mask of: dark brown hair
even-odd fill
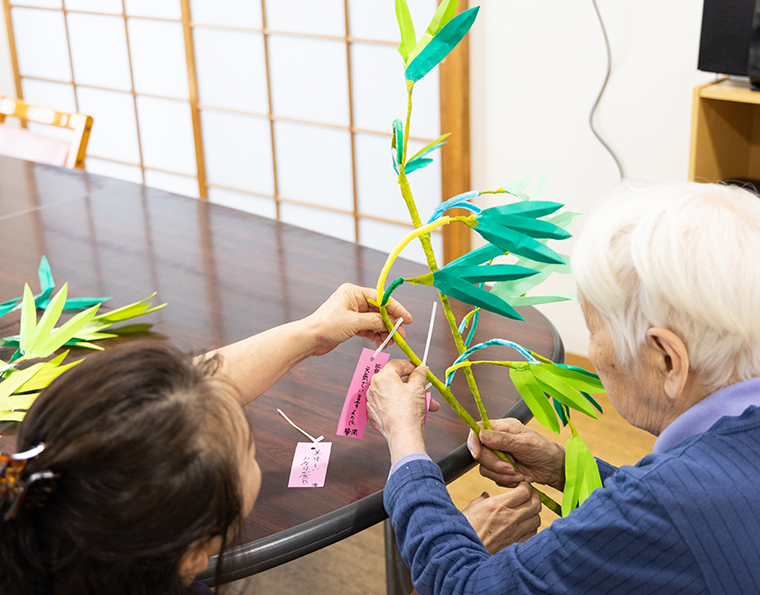
[[[178,574],[180,559],[195,541],[220,535],[225,539],[241,518],[242,498],[239,464],[240,434],[250,430],[242,424],[229,388],[213,377],[214,360],[196,367],[188,357],[164,344],[151,342],[118,346],[90,357],[52,383],[37,399],[20,428],[17,450],[21,452],[44,441],[46,449],[26,466],[24,475],[47,469],[61,475],[45,507],[26,507],[17,518],[0,524],[0,591],[3,595],[150,594],[171,595],[185,591]]]

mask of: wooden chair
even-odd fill
[[[71,168],[84,169],[85,152],[93,122],[92,117],[76,113],[70,114],[28,104],[20,100],[8,97],[0,96],[0,154],[17,158]],[[71,130],[72,138],[68,141],[50,137],[22,128],[15,127],[4,124],[6,115],[18,118],[23,122],[30,122],[64,128]]]

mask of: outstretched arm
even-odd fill
[[[239,390],[241,404],[245,405],[262,394],[299,362],[313,355],[323,355],[331,351],[341,343],[354,336],[366,337],[378,346],[387,335],[387,331],[377,308],[368,302],[376,297],[376,290],[345,284],[336,290],[330,298],[312,314],[306,318],[276,327],[233,344],[221,348],[198,357],[202,360],[218,353],[222,358],[222,365],[219,373],[232,381]],[[395,319],[402,317],[405,325],[412,322],[412,315],[398,302],[393,300],[386,306],[390,316]],[[397,331],[404,336],[403,324]]]

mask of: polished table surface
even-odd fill
[[[168,306],[144,319],[153,325],[150,332],[128,339],[166,340],[189,352],[201,353],[312,313],[343,281],[374,287],[386,254],[289,225],[187,197],[95,175],[0,157],[0,233],[3,255],[0,271],[0,302],[20,296],[25,282],[38,292],[37,269],[42,254],[48,257],[58,288],[68,281],[70,296],[114,296],[103,308],[119,307],[157,292],[156,303],[168,302]],[[369,427],[362,440],[336,435],[337,421],[361,349],[370,343],[354,337],[326,356],[306,359],[245,410],[253,425],[264,482],[257,503],[226,558],[224,580],[232,580],[270,568],[330,544],[383,520],[382,491],[390,464],[384,439]],[[562,343],[553,326],[534,308],[518,308],[527,322],[516,322],[483,312],[476,341],[499,337],[514,340],[557,362],[564,358]],[[468,428],[442,400],[442,410],[428,417],[426,433],[430,456],[441,465],[448,482],[468,469],[473,463],[464,445]],[[333,445],[325,487],[316,489],[288,489],[287,484],[296,443],[305,439],[277,413],[277,407],[313,436],[324,435]],[[494,417],[509,413],[526,421],[530,415],[502,368],[481,365],[475,372],[488,411]],[[405,286],[394,294],[416,318],[407,331],[407,342],[420,353],[424,350],[431,304],[438,294],[433,288]],[[428,364],[439,377],[458,355],[439,308]],[[477,416],[462,373],[453,382],[453,391],[472,415]],[[428,271],[424,266],[399,259],[390,276],[415,276]],[[0,319],[0,337],[18,333],[19,316],[16,311]],[[13,428],[3,428],[0,450],[14,449]],[[470,308],[453,300],[458,321]],[[389,350],[393,358],[404,356],[394,345]],[[90,355],[88,350],[74,350],[73,356]],[[0,360],[10,356],[9,350],[0,350]],[[212,577],[212,566],[204,576]]]

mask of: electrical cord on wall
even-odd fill
[[[592,0],[593,5],[603,33],[607,56],[607,62],[606,75],[603,84],[589,115],[589,124],[592,131],[599,141],[611,155],[615,162],[619,171],[620,178],[622,181],[625,177],[624,169],[618,157],[608,144],[604,140],[596,128],[594,122],[595,113],[606,88],[611,72],[611,52],[608,38],[605,26],[597,4],[597,0]]]

